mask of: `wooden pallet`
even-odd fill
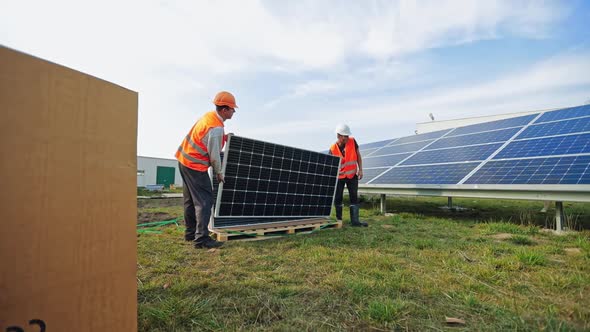
[[[317,230],[329,228],[342,228],[342,222],[325,219],[308,219],[304,220],[291,221],[262,225],[258,225],[239,227],[210,229],[211,233],[215,234],[217,240],[220,241],[256,239],[270,238],[278,236],[312,232]]]

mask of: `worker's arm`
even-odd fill
[[[224,182],[221,167],[221,161],[220,152],[222,144],[223,136],[224,136],[223,127],[215,127],[210,129],[205,138],[210,161],[213,172],[217,178],[218,182]]]
[[[357,156],[358,170],[357,175],[358,173],[358,178],[359,180],[363,178],[363,174],[362,159],[361,155],[360,150],[358,147],[358,143],[355,147],[356,149]],[[356,142],[355,143],[356,145]]]

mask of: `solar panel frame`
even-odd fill
[[[323,154],[326,160],[331,159],[335,165],[327,168],[333,168],[332,173],[329,177],[333,177],[333,182],[331,182],[334,188],[330,190],[331,195],[325,197],[330,197],[330,204],[323,204],[325,213],[319,214],[307,214],[303,215],[293,214],[267,214],[265,215],[249,214],[244,215],[242,211],[242,213],[233,214],[233,205],[230,215],[222,214],[223,205],[227,203],[223,200],[225,183],[220,183],[213,215],[216,218],[224,217],[239,218],[268,218],[269,220],[273,218],[283,218],[287,219],[291,218],[295,219],[300,218],[316,218],[329,217],[333,203],[338,178],[337,174],[339,169],[340,161],[339,157]],[[229,177],[227,175],[229,161],[236,157],[236,151],[232,149],[232,139],[235,143],[240,140],[247,140],[255,143],[252,144],[261,143],[263,146],[261,157],[269,157],[268,162],[274,162],[273,157],[284,159],[282,156],[285,156],[285,151],[290,150],[295,150],[300,152],[309,154],[309,164],[313,163],[314,160],[319,162],[319,155],[322,153],[282,145],[234,135],[230,135],[227,142],[225,154],[225,157],[222,162],[222,173],[226,178],[226,183]],[[270,205],[283,206],[278,199],[282,199],[285,195],[285,203],[287,198],[286,194],[277,190],[276,192],[263,192],[263,193],[276,195],[277,200],[272,204],[263,204],[266,205]],[[244,159],[244,166],[249,168],[252,161],[253,152],[249,160],[246,155]],[[265,154],[265,153],[268,144],[273,146],[273,155]],[[310,194],[305,191],[303,194],[294,196],[302,196],[302,199],[307,199]],[[281,157],[274,155],[277,148],[283,152]],[[239,161],[245,155],[241,149],[238,154]],[[298,172],[305,175],[306,180],[311,173],[304,172]],[[275,180],[270,180],[267,189],[269,191],[270,183]],[[263,170],[264,162],[263,160],[260,169]],[[281,183],[280,180],[276,187],[279,188]],[[236,185],[238,180],[244,180],[236,177]],[[272,179],[273,174],[269,174],[269,178]],[[234,196],[235,198],[235,193],[239,191],[234,189]],[[298,205],[303,205],[293,203],[293,206]],[[299,161],[303,164],[303,159]],[[271,168],[271,172],[276,168]],[[290,161],[296,161],[294,158]],[[300,183],[305,185],[308,183]],[[292,191],[289,187],[288,191]],[[237,207],[237,211],[239,211],[239,207]],[[313,183],[312,187],[316,185]],[[261,204],[256,203],[257,206]],[[294,156],[295,152],[291,155]],[[315,168],[318,168],[316,164]],[[280,169],[279,172],[284,169]],[[238,170],[236,170],[237,175]]]

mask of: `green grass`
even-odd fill
[[[392,216],[382,216],[368,200],[361,211],[362,219],[371,223],[369,228],[346,228],[338,230],[325,230],[306,235],[297,235],[263,241],[229,241],[222,250],[210,251],[197,250],[182,240],[183,228],[174,226],[162,227],[163,234],[143,234],[138,237],[138,331],[213,331],[236,330],[252,331],[353,330],[448,330],[469,331],[538,330],[565,331],[590,330],[590,232],[586,231],[560,236],[540,231],[540,227],[530,224],[510,224],[503,203],[486,201],[479,207],[489,212],[481,220],[463,217],[461,213],[439,212],[428,206],[439,206],[439,201],[394,198],[388,202],[389,209],[400,212]],[[164,200],[155,200],[165,206],[158,208],[157,202],[141,203],[140,212],[164,212],[182,217],[182,208]],[[445,325],[445,316],[465,319],[466,325],[452,327]],[[587,206],[575,206],[582,214],[589,210]],[[496,208],[501,218],[489,218]],[[415,209],[402,208],[406,202]]]

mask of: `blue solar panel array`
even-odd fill
[[[405,144],[394,145],[383,147],[376,151],[372,153],[372,156],[377,156],[408,152],[413,152],[423,148],[432,142],[432,140],[425,141]]]
[[[579,118],[575,119],[531,125],[518,137],[519,139],[526,138],[542,137],[544,136],[586,132],[590,131],[590,121],[586,118]]]
[[[361,184],[389,185],[402,184],[436,185],[447,184],[590,184],[590,104],[477,124],[361,145],[364,174]]]
[[[432,144],[428,146],[428,149],[465,146],[478,144],[500,142],[504,142],[509,139],[520,130],[520,126],[516,128],[513,128],[491,131],[480,133],[441,138]]]
[[[477,166],[480,163],[461,163],[459,164],[444,164],[424,166],[402,167],[394,168],[385,173],[373,182],[375,184],[428,184],[434,183],[439,184],[455,184],[459,181]]]
[[[540,117],[535,123],[542,123],[552,121],[568,119],[581,117],[590,116],[590,105],[584,105],[580,106],[563,109],[557,111],[547,112]]]
[[[487,163],[476,173],[468,179],[465,183],[470,184],[590,184],[590,172],[587,171],[590,164],[590,156],[578,156],[576,157],[564,157],[542,158],[510,160],[498,161],[491,161]]]
[[[415,154],[410,158],[402,163],[400,165],[409,165],[432,164],[434,160],[438,163],[443,163],[463,161],[479,161],[484,160],[497,150],[502,145],[498,143],[499,144],[489,144],[473,146],[462,147],[443,149],[431,150],[419,152]]]
[[[522,140],[513,141],[495,156],[494,159],[515,158],[519,158],[537,156],[562,155],[571,154],[590,153],[590,133],[565,136],[558,136],[546,138]]]

